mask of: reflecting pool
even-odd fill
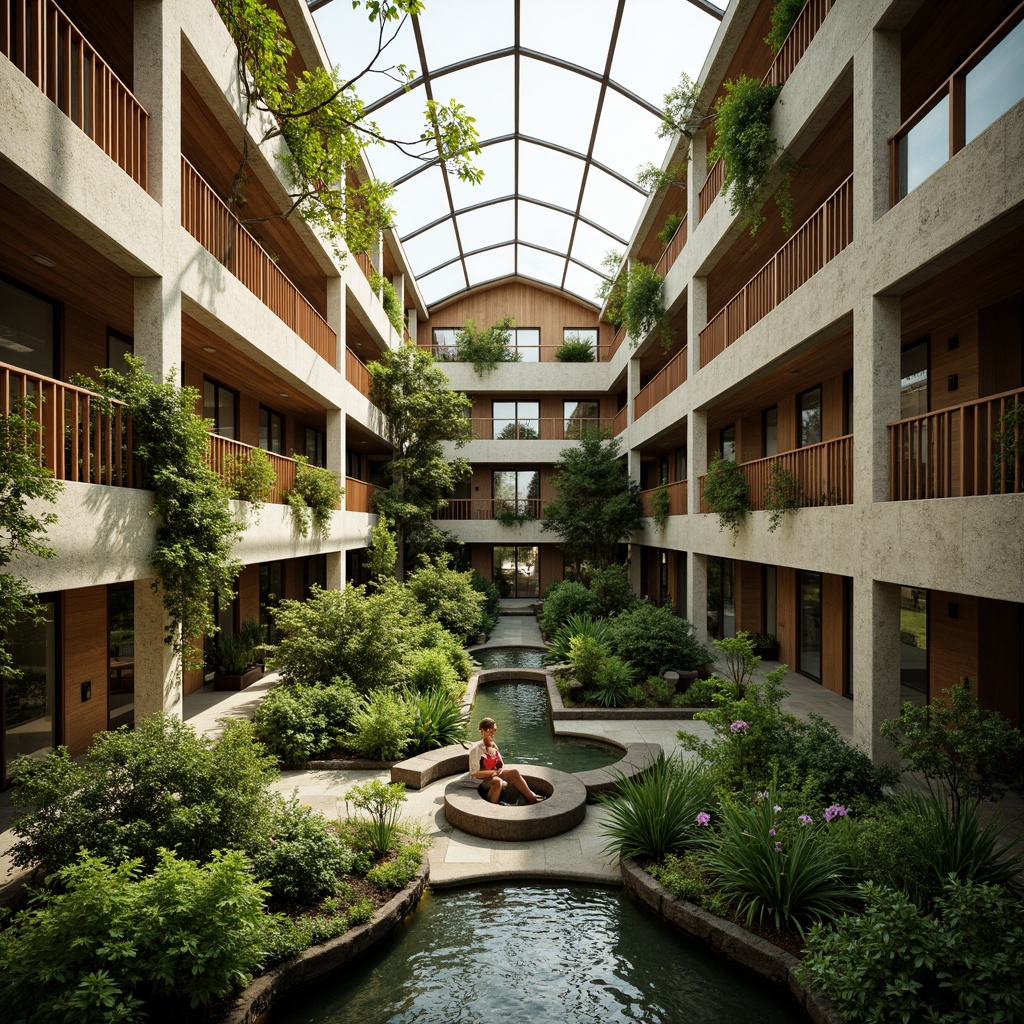
[[[783,1024],[807,1021],[787,994],[724,964],[681,936],[619,890],[583,886],[535,885],[465,889],[428,895],[407,923],[333,979],[287,997],[293,1006],[270,1017],[272,1024],[597,1024],[640,1022],[647,1024]]]
[[[546,653],[545,649],[524,647],[489,647],[471,653],[471,657],[485,669],[502,668],[542,668],[542,656]]]

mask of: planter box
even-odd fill
[[[779,645],[769,647],[756,647],[752,650],[756,656],[761,657],[763,660],[774,661],[779,661]]]
[[[262,666],[256,665],[239,674],[229,675],[215,675],[214,680],[214,691],[240,691],[261,678],[264,671]]]

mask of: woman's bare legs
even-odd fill
[[[528,804],[534,804],[545,798],[534,793],[530,788],[518,769],[514,768],[503,768],[498,777],[510,784],[522,795]]]

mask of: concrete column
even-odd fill
[[[326,319],[337,338],[335,369],[344,377],[345,371],[346,326],[345,303],[345,286],[341,277],[327,277],[326,282]]]
[[[639,357],[633,356],[627,361],[627,425],[635,422],[634,400],[641,389],[641,361]]]
[[[700,220],[698,199],[699,191],[707,177],[707,141],[705,132],[698,132],[690,139],[690,154],[687,171],[687,211],[688,235],[691,237]]]
[[[899,33],[876,31],[871,33],[854,56],[853,118],[854,226],[854,245],[860,237],[867,238],[874,222],[890,209],[890,158],[887,140],[901,125],[901,54]]]
[[[392,279],[392,283],[398,302],[399,308],[404,310],[405,306],[405,274],[396,274]]]
[[[413,344],[418,344],[418,314],[415,307],[406,309],[407,325],[407,329],[412,340]]]
[[[854,455],[854,500],[859,506],[889,500],[889,424],[900,419],[900,382],[901,314],[899,297],[868,297],[854,307],[853,408]]]
[[[175,657],[170,646],[163,641],[168,619],[163,604],[162,592],[153,589],[153,579],[142,579],[134,582],[135,718],[136,722],[162,711],[180,719],[182,715],[183,686],[180,660]]]
[[[707,630],[707,555],[690,551],[686,558],[687,618],[694,625],[696,639],[712,651],[713,650]]]
[[[882,722],[898,715],[900,706],[900,661],[899,638],[900,612],[900,585],[877,581],[865,576],[856,576],[854,580],[853,623],[853,741],[876,762],[892,761],[896,757],[890,745],[879,736],[879,727]]]
[[[700,514],[699,489],[699,478],[706,473],[708,464],[707,451],[707,413],[700,410],[691,410],[687,417],[687,445],[688,503],[687,514],[692,516]]]
[[[688,380],[692,380],[700,370],[700,333],[706,326],[708,321],[707,308],[707,277],[695,277],[689,281],[687,303],[687,368]]]
[[[346,423],[344,412],[339,409],[328,409],[326,415],[326,468],[338,474],[344,486],[345,478]],[[343,589],[345,582],[345,550],[326,552],[327,570],[327,589],[338,590]],[[335,518],[339,522],[343,512],[338,512]],[[341,503],[343,511],[346,504],[344,496]]]
[[[383,254],[384,248],[383,231],[379,230],[374,243],[369,253],[369,257],[372,268],[379,274],[383,274]]]

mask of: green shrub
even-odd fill
[[[398,822],[401,805],[406,799],[404,783],[384,783],[379,780],[372,780],[352,787],[346,794],[346,808],[350,800],[354,807],[365,812],[365,817],[349,816],[349,820],[358,826],[359,837],[365,842],[370,853],[376,858],[383,857],[395,847],[399,830]]]
[[[584,687],[590,687],[596,684],[601,669],[605,663],[608,656],[608,651],[600,642],[590,635],[576,635],[569,642],[569,662],[572,666],[575,677]]]
[[[436,622],[429,621],[410,631],[409,643],[416,649],[407,662],[407,670],[411,671],[423,651],[430,651],[441,653],[454,672],[458,680],[464,685],[468,681],[473,669],[473,660],[456,637]]]
[[[781,49],[791,29],[807,0],[775,0],[771,13],[771,29],[764,41],[775,54]]]
[[[568,661],[570,644],[574,637],[587,636],[592,638],[603,647],[610,647],[611,634],[606,619],[595,618],[588,613],[570,615],[564,623],[560,626],[551,639],[548,651],[544,658],[546,662],[559,665]]]
[[[747,631],[738,631],[735,636],[716,639],[712,641],[714,647],[719,654],[723,655],[725,662],[724,677],[735,685],[739,695],[742,696],[762,659],[754,653],[754,647]]]
[[[256,738],[284,764],[295,765],[324,756],[339,747],[359,704],[359,697],[349,681],[337,679],[324,686],[309,686],[285,681],[269,691],[254,712],[253,720]]]
[[[411,756],[459,742],[463,739],[469,712],[445,689],[433,689],[421,693],[413,692],[407,698],[415,713],[411,726],[411,740],[406,753]]]
[[[483,609],[486,597],[473,586],[471,573],[458,571],[450,567],[446,561],[442,563],[435,562],[423,566],[408,576],[407,587],[422,607],[427,617],[437,622],[464,643],[481,632],[483,624]]]
[[[415,846],[407,846],[402,848],[394,858],[372,868],[366,874],[366,879],[382,889],[398,890],[403,889],[411,880],[418,870],[422,860],[419,848]]]
[[[566,363],[589,363],[595,361],[594,347],[591,342],[575,337],[569,337],[556,349],[555,356],[556,360]]]
[[[630,665],[616,656],[610,656],[605,659],[596,673],[597,699],[598,703],[606,707],[620,707],[628,702],[633,676],[633,671]]]
[[[373,691],[363,699],[361,706],[353,716],[347,744],[361,757],[385,761],[397,760],[403,756],[412,739],[411,733],[416,711],[392,690],[381,688]]]
[[[697,641],[692,624],[676,615],[669,606],[660,607],[650,602],[641,602],[609,620],[613,652],[630,663],[641,677],[663,674],[664,669],[694,670],[713,660],[710,652]]]
[[[797,827],[784,838],[778,834],[780,806],[776,804],[774,791],[752,803],[725,802],[722,806],[717,840],[708,851],[706,863],[720,891],[747,924],[768,922],[780,931],[789,930],[803,935],[807,926],[822,920],[831,920],[844,910],[855,894],[854,884],[840,852],[835,846],[822,841],[821,831],[829,826],[823,822]]]
[[[676,213],[670,213],[666,218],[662,228],[656,236],[663,245],[667,247],[684,219],[684,215]]]
[[[483,594],[485,599],[483,609],[481,631],[488,634],[492,632],[497,623],[500,612],[500,593],[494,583],[478,572],[473,570],[470,577],[472,587]]]
[[[115,868],[100,858],[85,855],[52,876],[52,883],[32,894],[29,907],[16,915],[0,935],[0,1005],[16,1013],[3,1019],[34,1024],[133,1022],[144,1020],[144,999],[176,999],[195,1007],[246,986],[262,960],[265,894],[263,884],[251,878],[245,858],[236,851],[216,855],[203,867],[163,849],[150,876],[140,877],[140,861],[126,861]]]
[[[288,903],[303,906],[309,905],[337,892],[343,876],[353,869],[354,854],[339,834],[337,827],[319,814],[292,801],[278,813],[268,844],[253,858],[253,869],[257,877],[266,880],[272,897]]]
[[[703,496],[704,500],[711,512],[719,516],[719,530],[726,526],[731,531],[735,540],[746,515],[749,511],[748,488],[746,477],[735,461],[723,458],[721,453],[716,451],[713,455],[705,478]]]
[[[134,731],[122,730],[97,734],[80,764],[62,746],[43,759],[19,758],[13,765],[12,803],[22,812],[12,824],[18,839],[11,851],[15,864],[26,867],[38,865],[48,874],[75,863],[83,849],[114,864],[138,857],[148,870],[156,866],[159,848],[174,849],[183,857],[205,863],[215,850],[238,849],[250,852],[264,843],[276,800],[267,787],[278,776],[272,757],[253,741],[250,722],[234,722],[215,743],[197,735],[190,725],[163,714],[140,719]]]
[[[326,469],[310,464],[306,456],[293,453],[292,457],[296,464],[292,487],[284,496],[291,510],[299,535],[303,538],[309,537],[311,530],[321,536],[329,532],[332,518],[344,494],[338,475]]]
[[[607,816],[601,827],[607,839],[604,850],[622,859],[633,857],[650,857],[660,861],[668,854],[678,852],[703,841],[707,828],[698,823],[698,815],[713,812],[716,805],[713,782],[707,771],[698,762],[660,757],[653,766],[639,778],[619,777],[617,796],[601,798],[607,809]]]
[[[473,319],[467,319],[456,334],[456,359],[461,362],[472,362],[477,373],[483,376],[491,372],[498,362],[520,362],[522,357],[520,352],[511,345],[512,339],[511,331],[516,323],[512,317],[506,316],[487,329],[478,329]]]
[[[734,684],[712,676],[706,679],[697,679],[693,681],[682,696],[677,695],[677,699],[672,702],[683,707],[711,707],[715,702],[715,697],[720,696],[725,699],[732,700],[738,699],[738,691]]]
[[[595,617],[599,615],[599,603],[597,597],[581,583],[570,581],[561,581],[557,588],[549,589],[544,599],[543,608],[539,618],[540,629],[548,636],[553,636],[572,614],[588,614]]]
[[[1020,966],[1024,952],[1024,903],[1013,901],[1003,889],[969,882],[948,882],[932,916],[924,913],[903,894],[869,883],[860,888],[865,910],[858,914],[845,916],[833,925],[813,927],[808,936],[808,954],[801,967],[802,980],[831,999],[841,1017],[850,1024],[905,1024],[912,1021],[939,1021],[960,1024],[1024,1020],[1024,991],[1020,984]]]
[[[674,695],[674,688],[672,683],[660,676],[650,676],[641,686],[644,704],[651,707],[667,707],[671,705]]]
[[[615,615],[634,606],[638,601],[629,578],[627,567],[617,562],[606,566],[594,568],[591,573],[589,588],[598,603],[597,614],[607,617]]]
[[[407,666],[407,680],[413,690],[423,692],[438,690],[452,697],[462,694],[463,684],[444,651],[435,648],[418,651],[411,658]]]
[[[718,915],[724,914],[725,901],[707,879],[703,851],[690,851],[683,856],[668,853],[662,862],[649,866],[648,871],[674,898],[687,901]]]

